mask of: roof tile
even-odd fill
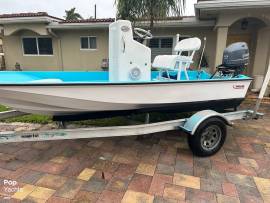
[[[30,13],[20,13],[4,14],[0,15],[0,18],[11,18],[26,17],[48,17],[53,18],[59,20],[63,20],[63,19],[49,15],[47,14],[49,13],[44,12],[40,12],[34,13],[28,12]]]
[[[60,18],[49,15],[47,12],[38,12],[36,13],[31,12],[27,13],[20,13],[4,14],[0,15],[0,19],[3,18],[12,18],[29,17],[49,17],[58,20],[60,24],[69,23],[107,23],[114,22],[115,20],[114,18],[110,18],[96,19],[91,19],[73,20],[64,20]]]
[[[75,20],[64,20],[58,23],[64,24],[65,23],[108,23],[113,22],[116,20],[113,18],[105,18],[101,19],[91,19]]]

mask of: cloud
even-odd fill
[[[116,9],[114,4],[115,0],[0,0],[0,13],[9,13],[32,12],[38,12],[43,11],[47,12],[51,15],[56,16],[61,18],[65,15],[65,11],[71,8],[76,7],[77,12],[78,12],[85,18],[89,18],[90,16],[94,16],[94,5],[97,4],[97,17],[100,18],[115,17]],[[193,15],[194,13],[193,5],[197,0],[187,0],[188,2],[187,10],[186,15]]]

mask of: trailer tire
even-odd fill
[[[190,148],[194,155],[201,157],[205,157],[210,156],[215,154],[220,150],[224,143],[226,139],[227,133],[227,129],[226,124],[222,119],[215,117],[208,119],[201,123],[195,132],[194,135],[189,135],[188,138],[188,143]]]

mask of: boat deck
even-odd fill
[[[73,83],[71,84],[78,83],[109,83],[109,73],[104,71],[96,72],[67,72],[59,71],[55,72],[51,71],[24,71],[20,72],[12,71],[6,71],[4,72],[0,72],[0,84],[21,84],[44,83]],[[189,81],[215,80],[228,80],[251,79],[244,75],[240,75],[235,78],[226,77],[222,77],[210,79],[211,75],[204,71],[200,72],[196,71],[188,71]],[[152,71],[151,77],[151,81],[137,82],[132,81],[132,83],[145,83],[164,82],[168,83],[169,81],[174,82],[177,80],[165,78],[160,79],[158,71]],[[188,81],[183,72],[181,75],[181,80],[177,82]],[[176,71],[170,71],[170,77],[173,78],[177,75]],[[125,81],[130,82],[131,81]]]

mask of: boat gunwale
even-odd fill
[[[199,83],[218,82],[227,82],[246,81],[253,81],[253,78],[240,78],[236,79],[211,79],[199,80],[171,81],[160,81],[140,82],[121,82],[117,83],[103,82],[73,82],[53,83],[4,83],[0,83],[0,87],[3,86],[51,86],[97,86],[102,85],[106,86],[129,85],[135,86],[133,85],[148,85],[167,84],[176,84],[195,83]]]

